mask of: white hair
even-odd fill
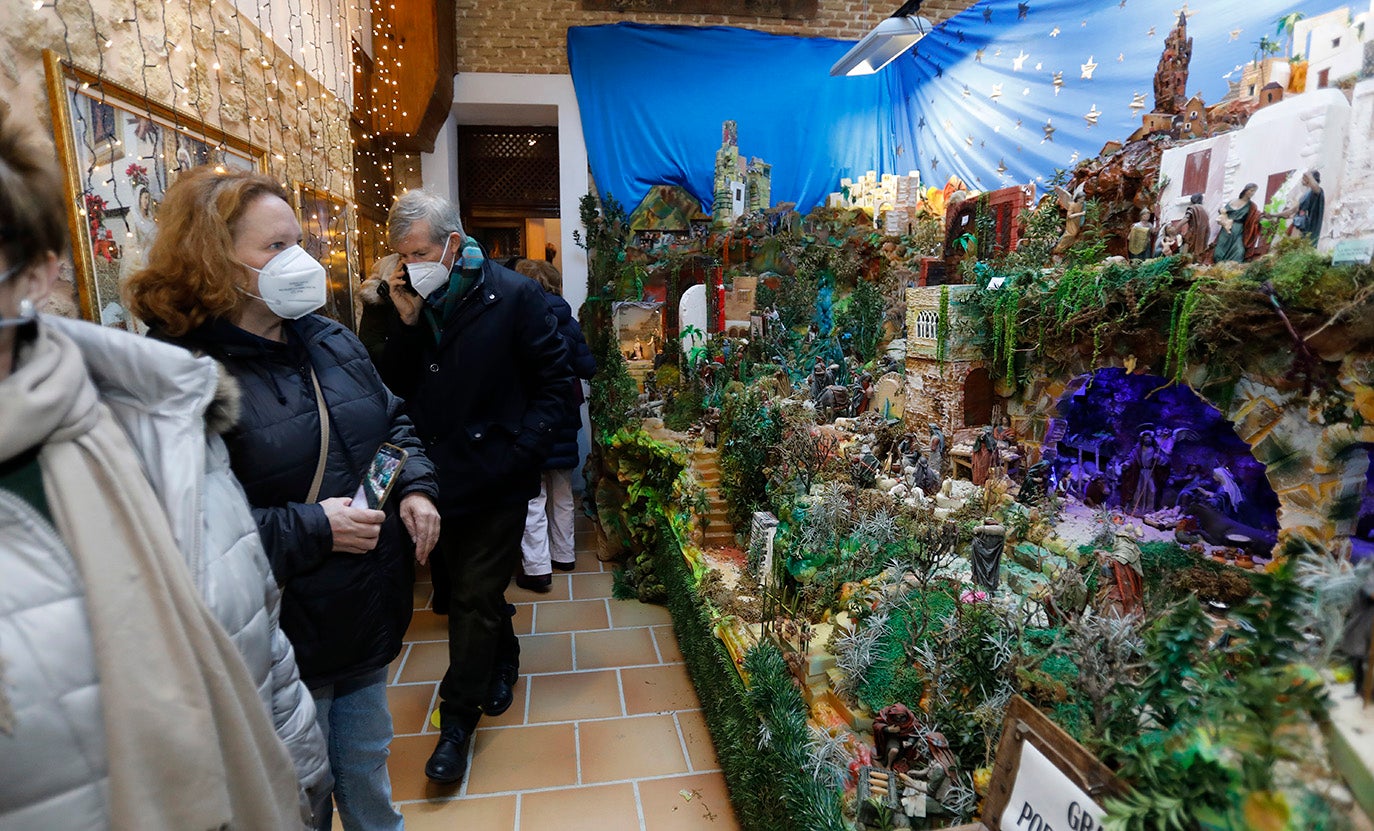
[[[415,189],[407,192],[397,199],[390,211],[388,219],[388,242],[394,248],[409,235],[416,222],[424,222],[428,225],[433,243],[440,243],[452,233],[464,234],[457,206],[448,199],[423,189]]]

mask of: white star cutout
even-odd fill
[[[1028,59],[1029,55],[1022,50],[1018,56],[1013,59],[1013,71],[1021,71],[1026,60]]]
[[[1090,55],[1088,62],[1081,65],[1081,78],[1087,80],[1091,80],[1095,70],[1099,65],[1094,61],[1094,57]]]
[[[1057,37],[1061,32],[1060,27],[1054,27],[1050,33],[1050,37]]]
[[[1088,126],[1096,126],[1101,113],[1096,107],[1094,102],[1089,112],[1084,116]]]
[[[1002,96],[1003,92],[1003,84],[995,84],[992,86],[991,99],[996,100]]]

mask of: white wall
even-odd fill
[[[422,154],[422,177],[426,187],[456,199],[458,193],[456,123],[514,124],[544,124],[558,127],[560,170],[560,215],[558,247],[564,281],[564,296],[576,314],[586,298],[587,268],[586,253],[573,239],[573,232],[585,233],[579,218],[579,203],[590,187],[586,147],[571,75],[522,75],[498,73],[460,73],[454,77],[454,110],[436,143],[435,154]],[[480,113],[480,119],[465,117],[465,113]]]
[[[1374,235],[1374,79],[1366,79],[1358,83],[1354,91],[1353,106],[1345,145],[1344,168],[1339,181],[1342,197],[1338,205],[1328,198],[1324,232],[1333,241]],[[1330,175],[1324,172],[1323,179]]]
[[[264,3],[259,0],[233,0],[233,4],[244,21],[260,29],[297,63],[351,108],[353,74],[351,38],[355,37],[371,52],[370,5],[364,2],[361,9],[354,0],[301,0],[295,3]]]
[[[1167,178],[1168,184],[1161,193],[1158,208],[1161,227],[1166,223],[1181,219],[1190,203],[1188,195],[1183,194],[1183,185],[1187,158],[1192,154],[1208,149],[1212,151],[1207,183],[1203,196],[1203,205],[1209,217],[1214,217],[1228,197],[1224,197],[1227,161],[1230,148],[1232,133],[1225,133],[1217,136],[1199,140],[1178,147],[1165,150],[1161,157],[1160,178]]]

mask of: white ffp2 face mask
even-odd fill
[[[452,239],[452,234],[446,240],[441,256],[437,262],[419,262],[407,264],[405,268],[410,281],[411,286],[423,300],[435,291],[448,283],[451,268],[442,264]]]
[[[325,268],[298,244],[279,253],[260,269],[244,265],[258,273],[258,294],[244,293],[263,301],[272,313],[284,319],[293,320],[299,319],[323,307],[326,301],[327,283]]]

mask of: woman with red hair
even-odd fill
[[[183,174],[167,192],[159,215],[164,218],[144,269],[131,277],[126,289],[131,310],[150,325],[152,335],[214,357],[227,367],[243,389],[240,424],[227,438],[231,465],[244,487],[282,594],[282,625],[296,649],[302,677],[314,696],[336,781],[334,796],[347,831],[402,828],[402,821],[391,802],[386,760],[393,731],[385,692],[387,664],[396,657],[411,616],[414,559],[425,562],[439,535],[434,471],[401,406],[381,381],[361,341],[343,325],[313,313],[325,303],[325,269],[300,247],[301,227],[283,189],[263,174],[200,167]],[[379,506],[351,502],[381,445],[397,445],[410,455],[396,478],[395,499]],[[318,827],[330,828],[328,810]]]

